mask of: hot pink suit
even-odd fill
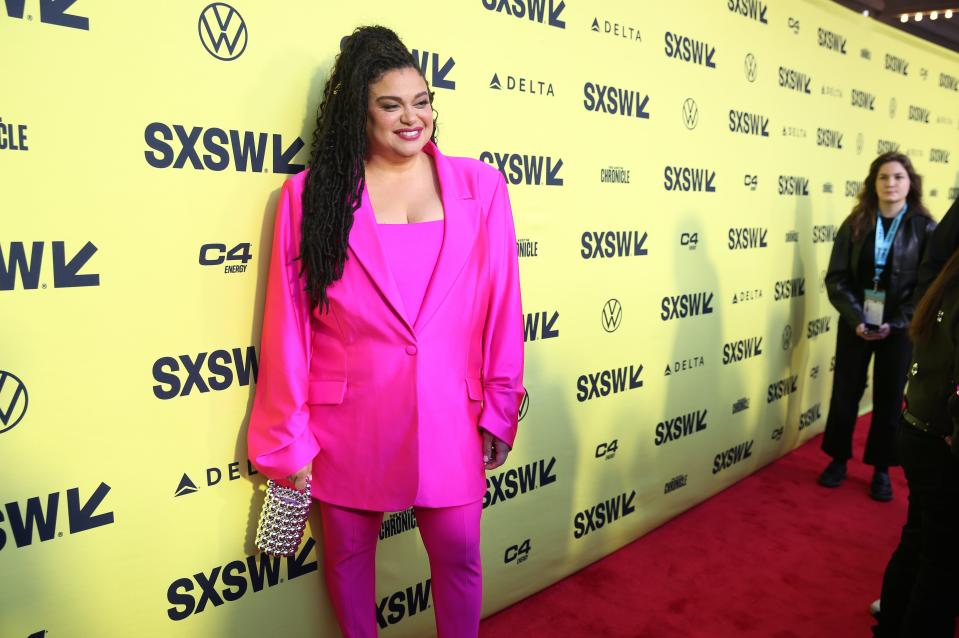
[[[431,142],[423,149],[434,159],[445,213],[443,243],[417,318],[404,315],[401,294],[377,235],[373,211],[365,189],[349,237],[348,255],[342,278],[329,287],[330,311],[311,310],[300,273],[301,201],[306,171],[290,178],[283,186],[276,216],[263,323],[258,383],[248,433],[249,457],[266,476],[282,478],[313,462],[313,497],[330,504],[369,511],[398,511],[412,506],[451,507],[481,500],[486,490],[480,427],[512,446],[522,394],[523,331],[515,233],[505,180],[495,169],[477,160],[444,156]]]

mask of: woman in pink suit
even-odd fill
[[[335,612],[345,637],[375,636],[375,549],[383,513],[413,507],[430,562],[436,622],[439,636],[477,636],[482,593],[479,533],[486,472],[502,465],[513,443],[522,394],[523,334],[515,234],[505,180],[496,170],[476,160],[445,156],[436,148],[431,93],[411,54],[392,30],[364,26],[343,41],[320,106],[309,169],[289,179],[283,187],[276,216],[263,325],[258,385],[249,427],[249,456],[259,470],[273,479],[287,478],[301,489],[310,477],[322,520],[325,576]]]

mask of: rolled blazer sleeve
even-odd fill
[[[311,328],[310,323],[310,305],[299,271],[300,234],[301,198],[291,178],[284,184],[278,203],[268,275],[260,349],[260,361],[257,385],[248,432],[248,451],[250,459],[260,472],[274,479],[282,479],[312,462],[320,448],[309,426],[309,407],[307,403]]]
[[[524,335],[515,229],[505,179],[499,173],[486,220],[489,239],[489,269],[491,284],[490,300],[483,335],[483,393],[484,405],[478,425],[512,447],[516,435],[519,407],[524,394],[523,379]]]

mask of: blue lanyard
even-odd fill
[[[904,204],[903,208],[899,212],[892,223],[887,234],[879,218],[879,214],[877,212],[876,225],[875,252],[875,272],[873,280],[875,288],[878,289],[878,284],[883,271],[896,234],[902,219],[908,208],[908,204]]]

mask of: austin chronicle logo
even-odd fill
[[[758,74],[758,67],[756,59],[752,53],[748,53],[745,58],[744,67],[746,79],[751,83],[756,81]]]
[[[792,339],[792,326],[787,324],[782,334],[782,349],[787,350],[790,348]]]
[[[621,324],[622,312],[622,308],[620,302],[615,299],[610,299],[605,304],[602,311],[602,321],[604,330],[609,333],[615,332]]]
[[[689,131],[695,129],[698,123],[698,107],[695,101],[691,98],[687,98],[684,102],[682,112],[684,124]]]
[[[897,106],[897,102],[895,97],[891,97],[889,105],[889,114],[890,118],[894,118],[896,114]]]
[[[520,407],[519,406],[518,420],[521,421],[524,419],[528,411],[529,405],[529,392],[524,387],[524,395]]]
[[[217,2],[209,5],[201,12],[198,25],[199,36],[202,44],[211,55],[222,61],[231,61],[241,56],[247,46],[248,36],[247,28],[242,17],[236,9],[225,3]]]
[[[11,373],[0,370],[0,433],[10,430],[20,422],[25,414],[28,404],[28,394],[25,386],[21,380]]]

